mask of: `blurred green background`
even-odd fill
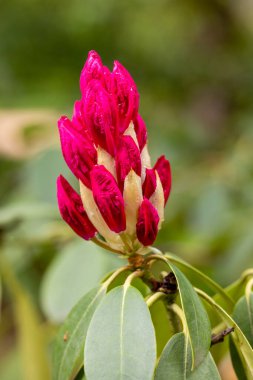
[[[118,1],[114,0],[9,0],[0,4],[0,173],[1,177],[0,198],[0,224],[2,296],[0,335],[0,380],[46,380],[49,376],[46,368],[50,347],[56,328],[74,303],[107,272],[121,264],[120,260],[75,237],[72,232],[60,219],[56,204],[55,181],[60,171],[74,182],[61,156],[56,125],[60,114],[71,114],[73,103],[79,96],[79,75],[89,50],[96,49],[106,65],[112,68],[113,59],[119,60],[130,71],[136,82],[141,96],[140,111],[147,125],[149,134],[149,148],[154,162],[159,155],[164,154],[170,159],[173,171],[173,190],[166,209],[166,221],[155,245],[176,253],[210,274],[224,286],[238,277],[242,271],[253,264],[253,27],[253,3],[249,0],[233,1],[211,0],[145,0]]]

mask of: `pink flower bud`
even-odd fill
[[[103,70],[104,72],[102,61],[100,57],[97,52],[93,51],[89,51],[88,57],[82,70],[80,78],[80,85],[81,93],[84,94],[87,86],[90,81],[94,79],[100,80],[103,76]]]
[[[103,83],[104,87],[110,95],[112,95],[114,94],[116,90],[116,86],[115,79],[109,69],[105,66],[103,68]]]
[[[62,216],[77,234],[89,240],[97,231],[98,244],[100,237],[109,248],[127,255],[135,253],[145,253],[144,247],[153,243],[164,219],[164,207],[171,189],[171,171],[169,162],[164,156],[160,157],[152,169],[147,144],[147,130],[144,122],[138,112],[139,104],[139,95],[135,84],[130,74],[119,62],[115,61],[112,74],[102,62],[101,58],[95,51],[91,51],[81,73],[80,83],[82,98],[75,102],[72,120],[64,116],[58,122],[63,155],[68,166],[80,181],[81,199],[63,177],[59,177],[57,182],[59,207]]]
[[[116,87],[116,91],[115,93],[117,106],[118,106],[120,122],[120,132],[123,133],[128,126],[130,122],[136,118],[138,112],[139,104],[139,95],[134,81],[131,76],[125,68],[117,61],[114,61],[113,76],[115,79]]]
[[[97,160],[97,154],[96,150],[91,142],[82,135],[75,130],[71,122],[67,117],[64,116],[59,119],[58,124],[62,150],[64,158],[66,162],[70,169],[76,177],[82,181],[86,186],[90,187],[89,171],[96,164]]]
[[[171,176],[171,169],[169,161],[164,157],[166,156],[161,156],[157,161],[154,167],[154,168],[158,173],[161,180],[162,186],[163,186],[165,203],[165,205],[167,201],[171,190],[172,177]]]
[[[115,145],[117,141],[118,136],[117,123],[117,115],[115,111],[114,106],[112,99],[103,87],[99,81],[95,80],[91,81],[86,89],[85,95],[83,99],[84,105],[84,110],[85,122],[93,138],[96,145],[100,145],[102,148],[106,150],[113,156],[115,152]]]
[[[118,182],[121,190],[123,189],[124,181],[126,177],[132,168],[135,171],[137,175],[141,176],[141,163],[140,154],[139,150],[132,137],[123,135],[120,140],[116,157],[116,167]]]
[[[137,115],[136,119],[134,121],[134,127],[138,142],[140,151],[143,149],[147,142],[147,131],[146,126],[143,120],[140,115]]]
[[[85,127],[84,118],[83,107],[83,103],[81,100],[77,100],[74,104],[73,115],[72,120],[72,124],[74,128],[75,129],[81,133],[83,133],[88,134],[88,130],[86,126]]]
[[[115,232],[118,233],[126,229],[126,220],[124,208],[124,201],[122,195],[116,182],[112,174],[102,165],[95,165],[90,174],[92,190],[94,199],[97,205],[102,216],[110,229]]]
[[[139,209],[138,218],[136,228],[138,240],[145,246],[152,245],[155,240],[158,232],[158,228],[159,218],[157,210],[155,208],[148,199],[144,199],[141,204],[140,208]]]
[[[95,235],[96,231],[94,227],[91,223],[85,211],[80,197],[68,182],[63,176],[59,176],[57,180],[57,192],[58,204],[60,212],[63,219],[74,231],[77,234],[86,240],[91,239]]]
[[[146,169],[146,174],[144,182],[142,187],[143,189],[143,195],[148,199],[150,198],[155,191],[156,187],[156,175],[154,169]]]

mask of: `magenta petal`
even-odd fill
[[[141,151],[146,144],[147,142],[147,131],[146,126],[143,120],[140,115],[137,115],[137,117],[134,121],[134,127],[138,142],[140,150]]]
[[[80,78],[80,86],[81,92],[83,95],[89,82],[94,79],[100,80],[103,76],[103,66],[102,61],[98,53],[93,50],[89,52],[88,57],[82,70]]]
[[[109,228],[114,232],[118,233],[126,229],[126,221],[124,207],[124,201],[122,195],[114,178],[110,172],[102,165],[96,165],[92,170],[90,175],[93,195],[96,203],[101,213]]]
[[[120,121],[120,132],[123,133],[128,126],[130,122],[136,118],[138,112],[139,104],[139,96],[136,85],[134,81],[128,71],[117,61],[114,61],[113,75],[115,79],[116,91],[115,93],[117,106],[118,106]]]
[[[81,132],[85,129],[85,126],[83,116],[83,105],[81,100],[77,100],[76,102],[75,100],[73,112],[72,123],[75,129]]]
[[[146,174],[144,182],[142,188],[144,197],[149,199],[152,195],[154,192],[156,188],[156,175],[154,169],[146,169]]]
[[[61,215],[63,219],[77,234],[86,240],[88,240],[94,236],[96,232],[96,230],[90,221],[85,211],[80,197],[77,193],[62,175],[57,178],[57,192],[58,204]]]
[[[116,166],[118,181],[122,191],[125,178],[132,168],[140,177],[141,173],[141,163],[140,152],[132,137],[127,135],[123,135],[120,139],[118,150],[116,156]]]
[[[90,187],[89,171],[96,164],[97,160],[97,154],[96,150],[94,146],[89,140],[84,138],[81,134],[76,131],[71,122],[67,117],[63,116],[58,122],[58,125],[63,155],[66,162],[70,169],[76,177],[82,181],[86,186]]]
[[[145,246],[152,245],[155,240],[158,232],[158,228],[159,218],[157,210],[155,208],[148,199],[144,199],[139,209],[138,218],[136,228],[138,240]]]
[[[85,125],[84,116],[83,104],[82,100],[76,100],[74,104],[73,115],[72,120],[72,124],[75,130],[79,131],[82,135],[90,139],[91,139],[87,126]]]
[[[103,81],[104,87],[110,95],[114,94],[115,90],[115,79],[109,69],[105,66],[103,68]]]
[[[169,161],[164,157],[166,156],[161,156],[157,161],[154,167],[154,171],[155,170],[158,172],[163,188],[164,191],[165,205],[167,201],[171,190],[172,178],[171,173],[171,169]]]
[[[94,80],[89,83],[85,95],[83,99],[84,105],[85,122],[96,144],[99,145],[106,150],[113,156],[115,151],[115,143],[117,140],[117,111],[113,103],[110,95],[108,94],[99,81]]]

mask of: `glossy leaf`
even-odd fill
[[[175,266],[170,263],[170,266],[176,277],[178,285],[182,306],[186,321],[189,338],[190,345],[192,350],[192,354],[193,360],[192,364],[195,369],[198,365],[202,362],[206,356],[208,352],[210,347],[211,333],[211,328],[209,320],[208,315],[201,301],[193,288],[191,284],[181,271]]]
[[[92,290],[83,297],[71,311],[58,333],[54,344],[53,363],[53,380],[73,379],[80,369],[83,363],[83,350],[88,327],[95,310],[106,293],[106,287],[100,287]]]
[[[205,379],[209,380],[219,380],[220,378],[217,368],[210,353],[208,353],[200,365],[193,371],[191,370],[192,366],[192,359],[191,348],[184,333],[178,333],[173,336],[168,343],[164,349],[157,367],[155,374],[155,380],[166,380],[170,379],[183,380],[201,380]]]
[[[239,354],[234,342],[232,338],[230,336],[229,341],[229,349],[230,355],[232,362],[234,370],[239,380],[247,380],[247,377],[242,360]]]
[[[232,298],[225,292],[221,286],[202,272],[175,255],[170,253],[165,255],[169,260],[170,262],[174,262],[177,267],[188,277],[193,286],[198,286],[196,287],[201,288],[205,291],[206,287],[208,291],[214,293],[218,293],[220,298],[223,302],[224,306],[228,312],[232,312],[234,305]]]
[[[243,333],[239,326],[234,320],[221,306],[216,303],[213,299],[203,292],[199,290],[197,290],[200,295],[215,309],[217,313],[226,325],[230,327],[234,326],[234,332],[231,333],[234,343],[239,353],[242,360],[245,371],[247,373],[248,379],[253,379],[253,351],[247,339]]]
[[[245,336],[248,340],[252,348],[253,346],[253,294],[251,291],[246,298],[246,296],[240,298],[236,305],[232,316],[235,321],[240,327]],[[234,368],[237,374],[240,379],[247,379],[244,367],[237,348],[232,340],[230,340],[230,353]]]
[[[106,296],[97,309],[89,327],[85,347],[85,372],[88,380],[126,380],[130,379],[141,380],[152,380],[156,357],[156,350],[155,335],[149,311],[146,304],[139,291],[133,287],[124,285],[111,290]]]
[[[235,321],[239,326],[251,345],[252,348],[253,346],[253,293],[252,291],[249,295],[248,300],[245,295],[244,297],[240,298],[236,305],[232,316]]]

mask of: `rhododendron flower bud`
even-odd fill
[[[137,138],[140,151],[142,151],[147,142],[147,130],[145,124],[140,115],[137,115],[137,117],[134,121],[134,127]]]
[[[118,181],[120,188],[123,189],[124,182],[125,178],[132,168],[140,177],[141,173],[141,165],[140,152],[137,146],[131,136],[125,136],[125,135],[121,137],[118,148],[116,160],[116,166]]]
[[[90,221],[85,211],[80,197],[77,193],[63,176],[59,176],[57,180],[57,192],[58,204],[60,212],[62,217],[77,234],[86,240],[88,240],[94,236],[96,232],[96,230]]]
[[[103,66],[102,61],[99,55],[94,51],[90,51],[86,62],[81,73],[80,80],[80,88],[82,93],[85,92],[87,84],[93,79],[101,79],[103,75]]]
[[[91,168],[93,167],[96,162],[97,158],[97,153],[95,148],[93,144],[88,140],[84,134],[81,134],[75,131],[71,122],[68,118],[62,117],[58,123],[59,132],[60,136],[63,155],[66,162],[69,167],[75,176],[88,186],[89,186],[90,182],[89,176]]]
[[[120,232],[126,229],[126,223],[123,198],[119,188],[113,176],[105,167],[101,165],[97,165],[92,169],[91,174],[91,183],[94,199],[104,219],[111,230],[115,232]]]
[[[142,187],[143,189],[143,194],[148,200],[154,192],[156,187],[156,174],[154,170],[152,169],[146,169],[146,174],[144,182]]]
[[[113,74],[116,84],[116,96],[119,114],[121,122],[119,128],[122,133],[128,126],[131,121],[134,120],[137,115],[138,111],[139,103],[139,95],[135,84],[131,76],[125,68],[117,61],[114,62]]]
[[[139,209],[137,224],[136,228],[137,232],[137,236],[140,242],[145,246],[151,245],[154,241],[156,237],[158,231],[158,227],[159,219],[158,212],[148,199],[144,199]]]
[[[118,131],[117,128],[117,113],[115,113],[110,95],[108,94],[99,81],[92,80],[89,84],[86,90],[85,97],[83,98],[84,108],[84,117],[88,128],[94,140],[95,144],[100,146],[106,150],[112,155],[114,155],[115,149],[115,143],[117,140]]]
[[[139,95],[135,84],[129,73],[120,63],[116,61],[112,72],[104,66],[97,52],[91,51],[81,73],[80,83],[82,99],[75,101],[73,115],[71,120],[64,116],[60,118],[58,123],[63,155],[68,166],[79,181],[81,198],[62,176],[57,181],[59,207],[62,216],[77,234],[85,239],[93,238],[94,242],[107,248],[125,255],[129,255],[145,253],[145,247],[153,244],[164,219],[164,207],[169,195],[171,187],[171,173],[169,161],[162,155],[152,169],[147,143],[147,131],[146,126],[139,113]]]
[[[165,203],[167,202],[171,189],[171,181],[172,183],[171,174],[171,169],[169,161],[164,157],[166,156],[161,156],[157,161],[154,167],[154,169],[158,172],[159,176],[160,177],[164,192]]]

